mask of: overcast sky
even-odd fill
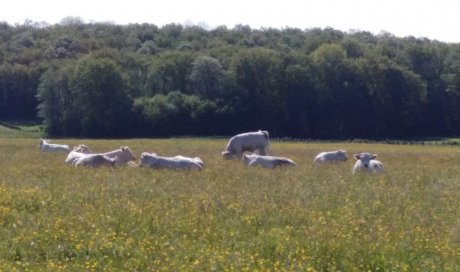
[[[59,23],[65,16],[80,17],[85,22],[112,22],[118,24],[141,23],[150,23],[160,26],[171,23],[177,23],[185,25],[192,24],[206,26],[210,29],[220,25],[225,25],[229,28],[233,28],[237,24],[248,25],[255,29],[272,27],[281,29],[287,27],[293,27],[302,29],[330,27],[344,31],[357,30],[369,31],[375,34],[385,31],[400,37],[408,36],[423,37],[448,42],[460,43],[460,0],[302,0],[283,0],[279,1],[265,0],[233,0],[229,1],[209,0],[109,0],[81,0],[77,1],[37,0],[12,0],[3,2],[0,11],[0,21],[5,21],[11,24],[24,23],[26,19],[36,22]]]

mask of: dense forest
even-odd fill
[[[450,136],[460,134],[460,45],[412,37],[399,38],[389,33],[374,34],[363,31],[342,32],[331,28],[315,28],[303,30],[295,28],[274,29],[270,28],[254,29],[244,25],[237,25],[230,29],[225,26],[209,29],[197,25],[189,26],[171,24],[160,27],[150,24],[119,25],[108,23],[84,23],[80,18],[66,17],[58,24],[50,25],[28,21],[14,26],[0,22],[0,120],[28,120],[41,118],[50,136],[78,137],[158,137],[188,135],[230,135],[246,131],[262,129],[267,130],[275,137],[347,139],[358,138]]]

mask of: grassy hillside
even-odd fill
[[[65,154],[44,154],[37,150],[38,139],[0,139],[0,238],[0,271],[136,271],[423,271],[460,271],[460,148],[444,146],[416,146],[351,143],[317,144],[272,142],[271,154],[290,157],[299,165],[295,168],[271,170],[245,167],[238,161],[224,161],[220,154],[226,144],[225,140],[176,139],[160,140],[140,139],[126,140],[56,140],[52,142],[74,145],[84,143],[97,152],[111,150],[127,144],[138,157],[142,151],[156,152],[161,155],[199,156],[205,161],[205,168],[201,171],[177,171],[134,168],[98,169],[74,168],[64,164]],[[386,173],[382,175],[350,175],[354,161],[351,154],[363,151],[375,152],[385,165]],[[319,152],[338,148],[347,149],[350,159],[346,163],[315,168],[311,160]]]
[[[0,138],[35,138],[42,137],[44,134],[43,130],[43,126],[41,125],[26,123],[4,122],[0,122]]]

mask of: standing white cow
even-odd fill
[[[177,169],[194,169],[201,170],[203,166],[203,162],[199,157],[193,158],[181,156],[169,157],[158,156],[156,153],[143,152],[140,158],[139,167],[148,166],[148,167],[162,169],[160,168]]]
[[[76,161],[80,158],[88,154],[91,154],[92,152],[86,145],[82,144],[79,145],[74,147],[73,149],[68,155],[65,161],[68,164],[75,165]]]
[[[379,161],[374,159],[378,156],[375,154],[366,153],[362,153],[360,154],[354,154],[355,159],[357,160],[353,168],[352,173],[354,174],[358,172],[362,172],[377,173],[383,172],[384,168],[382,163]]]
[[[106,166],[115,167],[118,157],[112,158],[102,154],[86,154],[86,155],[79,158],[77,160],[75,163],[75,167],[83,166],[94,167]]]
[[[315,164],[332,163],[336,163],[346,161],[348,160],[347,153],[345,150],[335,150],[337,151],[322,152],[317,155],[314,159]]]
[[[249,155],[243,154],[243,157],[242,162],[246,165],[250,167],[256,166],[260,166],[266,168],[272,168],[284,166],[296,166],[296,164],[293,160],[286,158],[282,157],[270,156],[265,156],[254,154]]]
[[[70,152],[71,150],[69,146],[68,145],[58,144],[53,144],[44,139],[40,139],[39,146],[38,145],[39,150],[43,151],[44,152]]]
[[[257,150],[260,155],[267,155],[267,150],[270,144],[269,137],[269,133],[266,131],[262,131],[260,130],[256,132],[249,132],[236,135],[231,138],[228,143],[225,151],[222,152],[222,156],[226,159],[231,159],[235,157],[242,158],[243,153],[246,151],[253,152]]]

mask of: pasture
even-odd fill
[[[221,155],[227,140],[176,139],[88,140],[65,139],[52,141],[73,146],[83,142],[96,152],[108,151],[127,144],[138,158],[142,151],[154,152],[166,156],[182,155],[202,158],[205,164],[203,171],[180,171],[125,167],[93,169],[72,167],[64,163],[66,155],[61,153],[40,153],[37,148],[38,139],[0,138],[0,271],[460,271],[460,148],[444,146],[420,146],[353,143],[293,143],[272,141],[269,154],[292,158],[299,165],[294,168],[268,169],[244,167],[240,161],[224,161]],[[376,153],[386,167],[383,175],[352,175],[353,154],[365,151]],[[318,152],[339,149],[347,149],[349,160],[341,164],[315,167],[312,160]]]

